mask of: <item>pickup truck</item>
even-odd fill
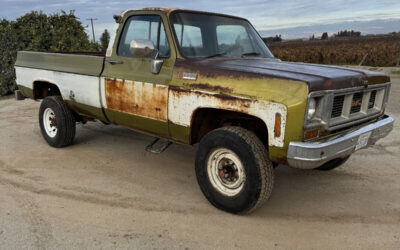
[[[49,145],[57,148],[72,145],[77,122],[97,120],[109,124],[116,124],[162,139],[149,145],[147,150],[160,154],[172,142],[190,145],[198,144],[195,160],[195,171],[200,188],[205,196],[215,207],[233,213],[248,213],[261,206],[270,197],[274,182],[274,167],[281,164],[303,169],[331,170],[343,164],[353,152],[373,144],[392,130],[394,120],[384,113],[391,85],[389,77],[381,73],[351,68],[300,63],[284,62],[274,57],[253,26],[246,19],[220,14],[178,9],[148,8],[137,10],[128,10],[114,17],[119,26],[105,54],[19,52],[15,66],[18,88],[17,97],[42,100],[39,112],[39,123],[42,135]]]

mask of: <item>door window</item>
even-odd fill
[[[151,40],[153,43],[155,48],[159,49],[159,57],[169,57],[170,53],[170,49],[164,26],[160,16],[154,15],[142,15],[140,16],[132,16],[127,20],[118,45],[117,53],[119,56],[130,57],[135,57],[130,52],[130,41],[139,39],[143,40]]]

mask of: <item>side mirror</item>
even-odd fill
[[[132,40],[130,44],[130,50],[131,54],[137,57],[149,57],[153,54],[155,50],[153,42],[150,40],[141,40],[137,39],[139,40]]]

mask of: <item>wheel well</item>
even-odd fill
[[[255,133],[257,137],[261,140],[265,147],[268,148],[268,130],[264,122],[259,118],[246,114],[238,112],[217,109],[209,108],[203,108],[195,111],[192,117],[191,131],[190,136],[190,140],[191,144],[199,143],[203,136],[209,132],[220,127],[229,126],[237,126],[242,127]]]
[[[61,94],[59,88],[54,84],[47,82],[40,81],[36,81],[35,83],[34,81],[34,98],[37,99],[43,99],[48,96],[61,96]]]

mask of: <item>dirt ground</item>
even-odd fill
[[[400,78],[393,78],[392,90],[387,112],[397,120],[394,130],[390,135],[371,148],[359,151],[351,157],[347,164],[331,172],[307,171],[281,166],[276,169],[276,184],[272,197],[265,206],[250,215],[236,216],[215,209],[203,196],[197,184],[193,165],[196,148],[174,144],[160,156],[145,152],[145,147],[153,139],[121,127],[92,123],[78,126],[74,145],[63,149],[55,149],[48,146],[40,134],[38,123],[38,111],[40,103],[30,100],[19,101],[9,98],[0,100],[0,249],[262,249],[400,249],[400,101]]]

